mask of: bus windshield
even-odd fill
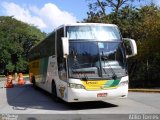
[[[66,32],[68,39],[73,40],[81,39],[82,40],[94,40],[109,41],[120,41],[121,39],[120,33],[117,27],[115,26],[68,26],[67,29],[67,34]]]
[[[126,71],[126,60],[125,56],[124,47],[121,41],[117,42],[99,41],[94,40],[92,41],[71,40],[70,40],[69,45],[69,51],[70,53],[68,57],[68,61],[69,77],[72,78],[79,78],[100,79],[98,78],[105,79],[111,79],[114,73],[117,77],[119,77],[126,76],[127,72]]]

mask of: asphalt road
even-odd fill
[[[0,88],[0,117],[2,120],[6,117],[10,117],[19,118],[18,120],[36,120],[43,119],[53,119],[53,114],[55,119],[58,120],[89,120],[93,119],[102,120],[106,120],[106,118],[115,120],[121,120],[130,119],[132,118],[136,120],[137,117],[144,119],[148,118],[147,120],[155,119],[160,119],[160,94],[158,93],[145,93],[129,92],[129,95],[127,99],[119,99],[103,101],[93,102],[71,103],[67,103],[63,102],[57,103],[53,101],[50,95],[44,91],[40,90],[35,90],[32,86],[31,84],[27,84],[23,86],[21,86],[15,85],[14,88],[10,88],[8,89],[4,88]],[[143,115],[148,114],[152,116],[145,116]]]

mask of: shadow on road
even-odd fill
[[[92,102],[87,102],[73,103],[68,104],[68,106],[71,108],[69,109],[78,110],[93,109],[103,108],[118,107],[118,106],[113,104],[101,101],[90,101]]]
[[[33,88],[32,84],[27,84],[22,86],[16,85],[15,84],[13,88],[8,88],[6,89],[7,101],[10,106],[12,106],[12,109],[17,110],[27,110],[28,108],[32,109],[36,109],[53,110],[64,111],[75,110],[79,110],[92,109],[105,108],[116,107],[118,106],[110,103],[99,101],[93,102],[89,102],[71,103],[67,103],[63,101],[62,101],[59,103],[54,102],[52,99],[50,94],[40,89],[36,90]]]

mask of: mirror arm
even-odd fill
[[[67,57],[69,54],[69,41],[67,37],[62,37],[61,40],[62,40],[62,44],[63,54],[64,58],[68,58]]]

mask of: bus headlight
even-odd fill
[[[120,82],[119,86],[124,86],[128,85],[129,81],[127,80],[128,81],[124,81]]]
[[[83,85],[80,84],[70,83],[69,82],[68,87],[78,89],[85,89]]]

